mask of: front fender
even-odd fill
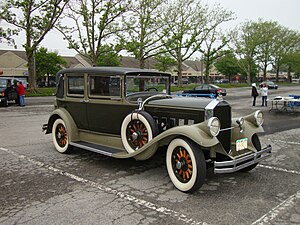
[[[58,108],[60,109],[55,109],[50,115],[48,122],[46,134],[51,133],[52,133],[52,128],[54,123],[57,118],[61,118],[64,122],[66,126],[67,132],[68,137],[70,142],[73,141],[77,140],[79,139],[78,130],[76,125],[72,117],[68,112],[68,111],[63,108]]]
[[[170,141],[176,137],[181,136],[186,137],[190,139],[199,145],[206,148],[214,146],[220,143],[216,137],[212,137],[203,131],[203,126],[205,126],[207,122],[203,122],[198,124],[192,125],[187,125],[174,127],[163,132],[154,138],[140,149],[134,152],[130,153],[122,153],[124,152],[114,154],[111,156],[118,158],[125,158],[134,157],[138,160],[144,160],[152,156],[155,152],[159,146],[168,145]]]

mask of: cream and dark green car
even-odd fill
[[[262,160],[271,155],[271,146],[262,147],[257,133],[263,132],[262,124],[263,120],[262,112],[258,110],[244,117],[238,118],[232,118],[230,105],[221,99],[216,99],[175,96],[170,94],[170,74],[139,69],[115,67],[94,67],[90,68],[65,69],[59,72],[56,77],[57,85],[55,104],[55,109],[51,114],[47,123],[43,127],[47,134],[52,133],[54,145],[57,151],[61,153],[67,153],[73,146],[117,158],[127,158],[132,157],[138,160],[145,160],[153,156],[158,149],[166,149],[166,161],[167,171],[172,182],[176,188],[183,192],[192,192],[200,188],[205,181],[207,168],[213,167],[215,173],[228,173],[238,171],[250,171]]]

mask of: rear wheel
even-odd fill
[[[8,107],[8,100],[6,96],[3,101],[3,105],[4,107]]]
[[[252,137],[252,142],[257,151],[261,151],[261,144],[259,138],[257,134],[254,134]],[[254,163],[256,164],[252,164],[252,165],[247,167],[240,170],[242,172],[246,172],[250,171],[255,168],[258,164],[259,163]]]
[[[52,130],[52,136],[54,145],[57,151],[61,153],[68,153],[71,149],[73,147],[69,145],[69,141],[66,127],[64,121],[61,119],[56,119],[53,125]]]
[[[183,192],[193,192],[199,189],[204,183],[206,175],[206,163],[204,155],[201,149],[195,143],[188,139],[176,138],[170,142],[167,151],[166,160],[167,170],[170,178],[172,182],[176,188]]]

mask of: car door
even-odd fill
[[[98,75],[92,74],[88,76],[88,96],[87,111],[87,115],[89,126],[89,130],[96,132],[106,133],[120,135],[121,125],[123,120],[133,109],[128,106],[128,104],[124,104],[121,98],[121,81],[119,76],[113,75]]]
[[[62,102],[63,107],[69,112],[73,119],[79,129],[84,129],[84,130],[88,129],[88,124],[86,110],[87,105],[86,91],[85,84],[86,82],[84,74],[78,74],[72,73],[74,74],[67,74],[66,78],[67,80],[67,84],[66,101]]]

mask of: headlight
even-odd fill
[[[259,110],[255,112],[254,116],[256,120],[256,124],[257,126],[261,126],[262,125],[264,120],[263,119],[263,113]]]
[[[210,118],[207,125],[209,129],[211,135],[215,137],[216,136],[219,134],[220,128],[220,122],[218,118],[217,117],[214,117]]]
[[[241,117],[236,121],[239,126],[242,126],[244,123],[244,119],[245,118]]]

